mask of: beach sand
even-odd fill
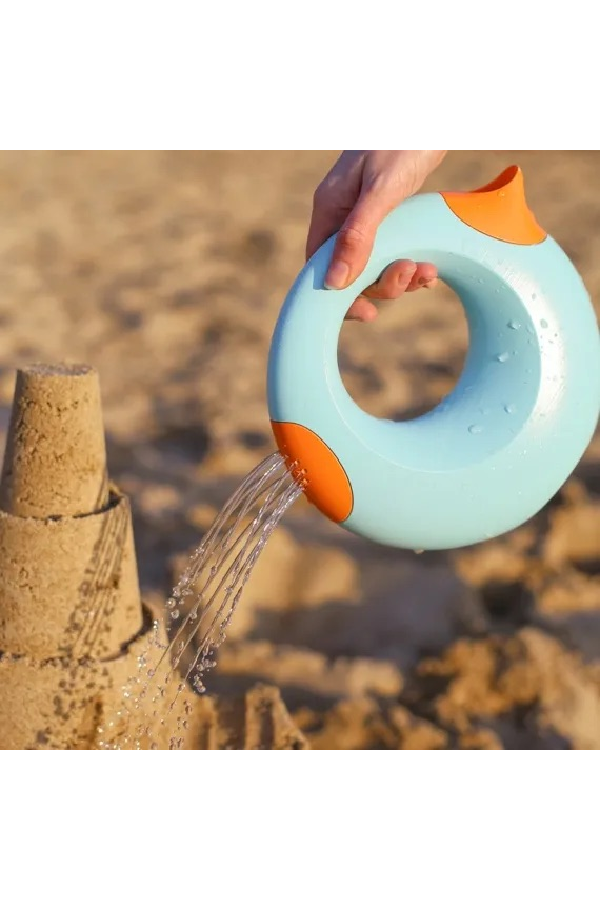
[[[0,442],[4,445],[17,367],[39,362],[85,363],[99,370],[110,475],[131,499],[142,594],[155,609],[163,605],[183,560],[195,548],[224,500],[253,466],[274,449],[265,402],[265,367],[270,338],[281,304],[301,265],[313,191],[338,154],[331,152],[119,152],[0,153]],[[597,435],[571,480],[533,521],[507,536],[464,551],[419,554],[377,547],[332,525],[301,499],[287,514],[258,562],[207,685],[210,693],[235,704],[243,692],[261,684],[278,688],[294,721],[313,749],[600,749],[600,439]],[[384,306],[375,324],[346,323],[340,341],[342,374],[353,396],[370,413],[404,419],[434,406],[457,380],[466,348],[466,327],[458,300],[442,285]],[[451,152],[425,189],[470,189],[484,184],[512,162],[523,166],[529,204],[544,228],[556,238],[576,264],[600,310],[600,152]]]

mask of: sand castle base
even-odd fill
[[[97,749],[102,730],[109,725],[122,708],[122,688],[138,671],[138,657],[146,647],[152,626],[149,618],[147,629],[129,645],[125,652],[113,659],[100,660],[91,658],[57,657],[40,660],[3,653],[0,660],[0,749]]]

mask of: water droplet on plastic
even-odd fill
[[[516,407],[512,404],[506,404],[504,407],[504,411],[509,414],[513,414],[516,410]]]
[[[174,608],[176,604],[176,602],[174,598],[170,597],[166,602],[166,607],[170,609]]]
[[[483,430],[482,426],[477,424],[472,424],[474,425],[469,426],[468,431],[472,434],[478,434],[482,432]]]
[[[512,330],[519,330],[521,326],[519,322],[515,320],[511,320],[507,323],[507,327]]]
[[[496,361],[500,363],[504,363],[508,360],[509,356],[508,352],[502,352],[496,355]]]
[[[545,329],[546,328],[548,327],[548,323],[546,319],[542,318],[540,321],[540,323],[541,327]]]
[[[179,618],[180,613],[179,610],[175,610],[177,609],[173,610],[172,610],[170,614],[172,619],[176,619]]]

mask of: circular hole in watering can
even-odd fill
[[[343,384],[356,403],[368,414],[397,421],[408,421],[434,409],[454,388],[463,369],[468,345],[468,327],[462,304],[456,294],[440,280],[435,288],[406,293],[399,300],[376,302],[379,314],[376,320],[368,324],[352,321],[345,322],[341,330],[338,346],[338,363]]]

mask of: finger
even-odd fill
[[[434,286],[437,282],[437,269],[433,264],[427,263],[417,263],[416,270],[412,277],[409,285],[406,290],[412,292],[421,288],[425,287],[429,288]]]
[[[406,290],[417,270],[417,264],[410,260],[399,260],[387,267],[382,274],[376,283],[363,291],[363,295],[371,299],[378,300],[391,300],[399,298]]]
[[[370,301],[361,295],[353,303],[348,310],[345,317],[348,320],[352,320],[366,322],[372,322],[377,316],[377,309]]]
[[[370,189],[360,197],[360,198],[340,229],[332,258],[325,280],[326,287],[333,289],[342,289],[353,283],[364,268],[372,251],[377,229],[391,208],[389,194]]]
[[[306,260],[310,259],[329,237],[339,230],[343,224],[348,210],[333,207],[329,207],[323,202],[320,203],[315,197],[315,203],[307,237],[306,248]]]

